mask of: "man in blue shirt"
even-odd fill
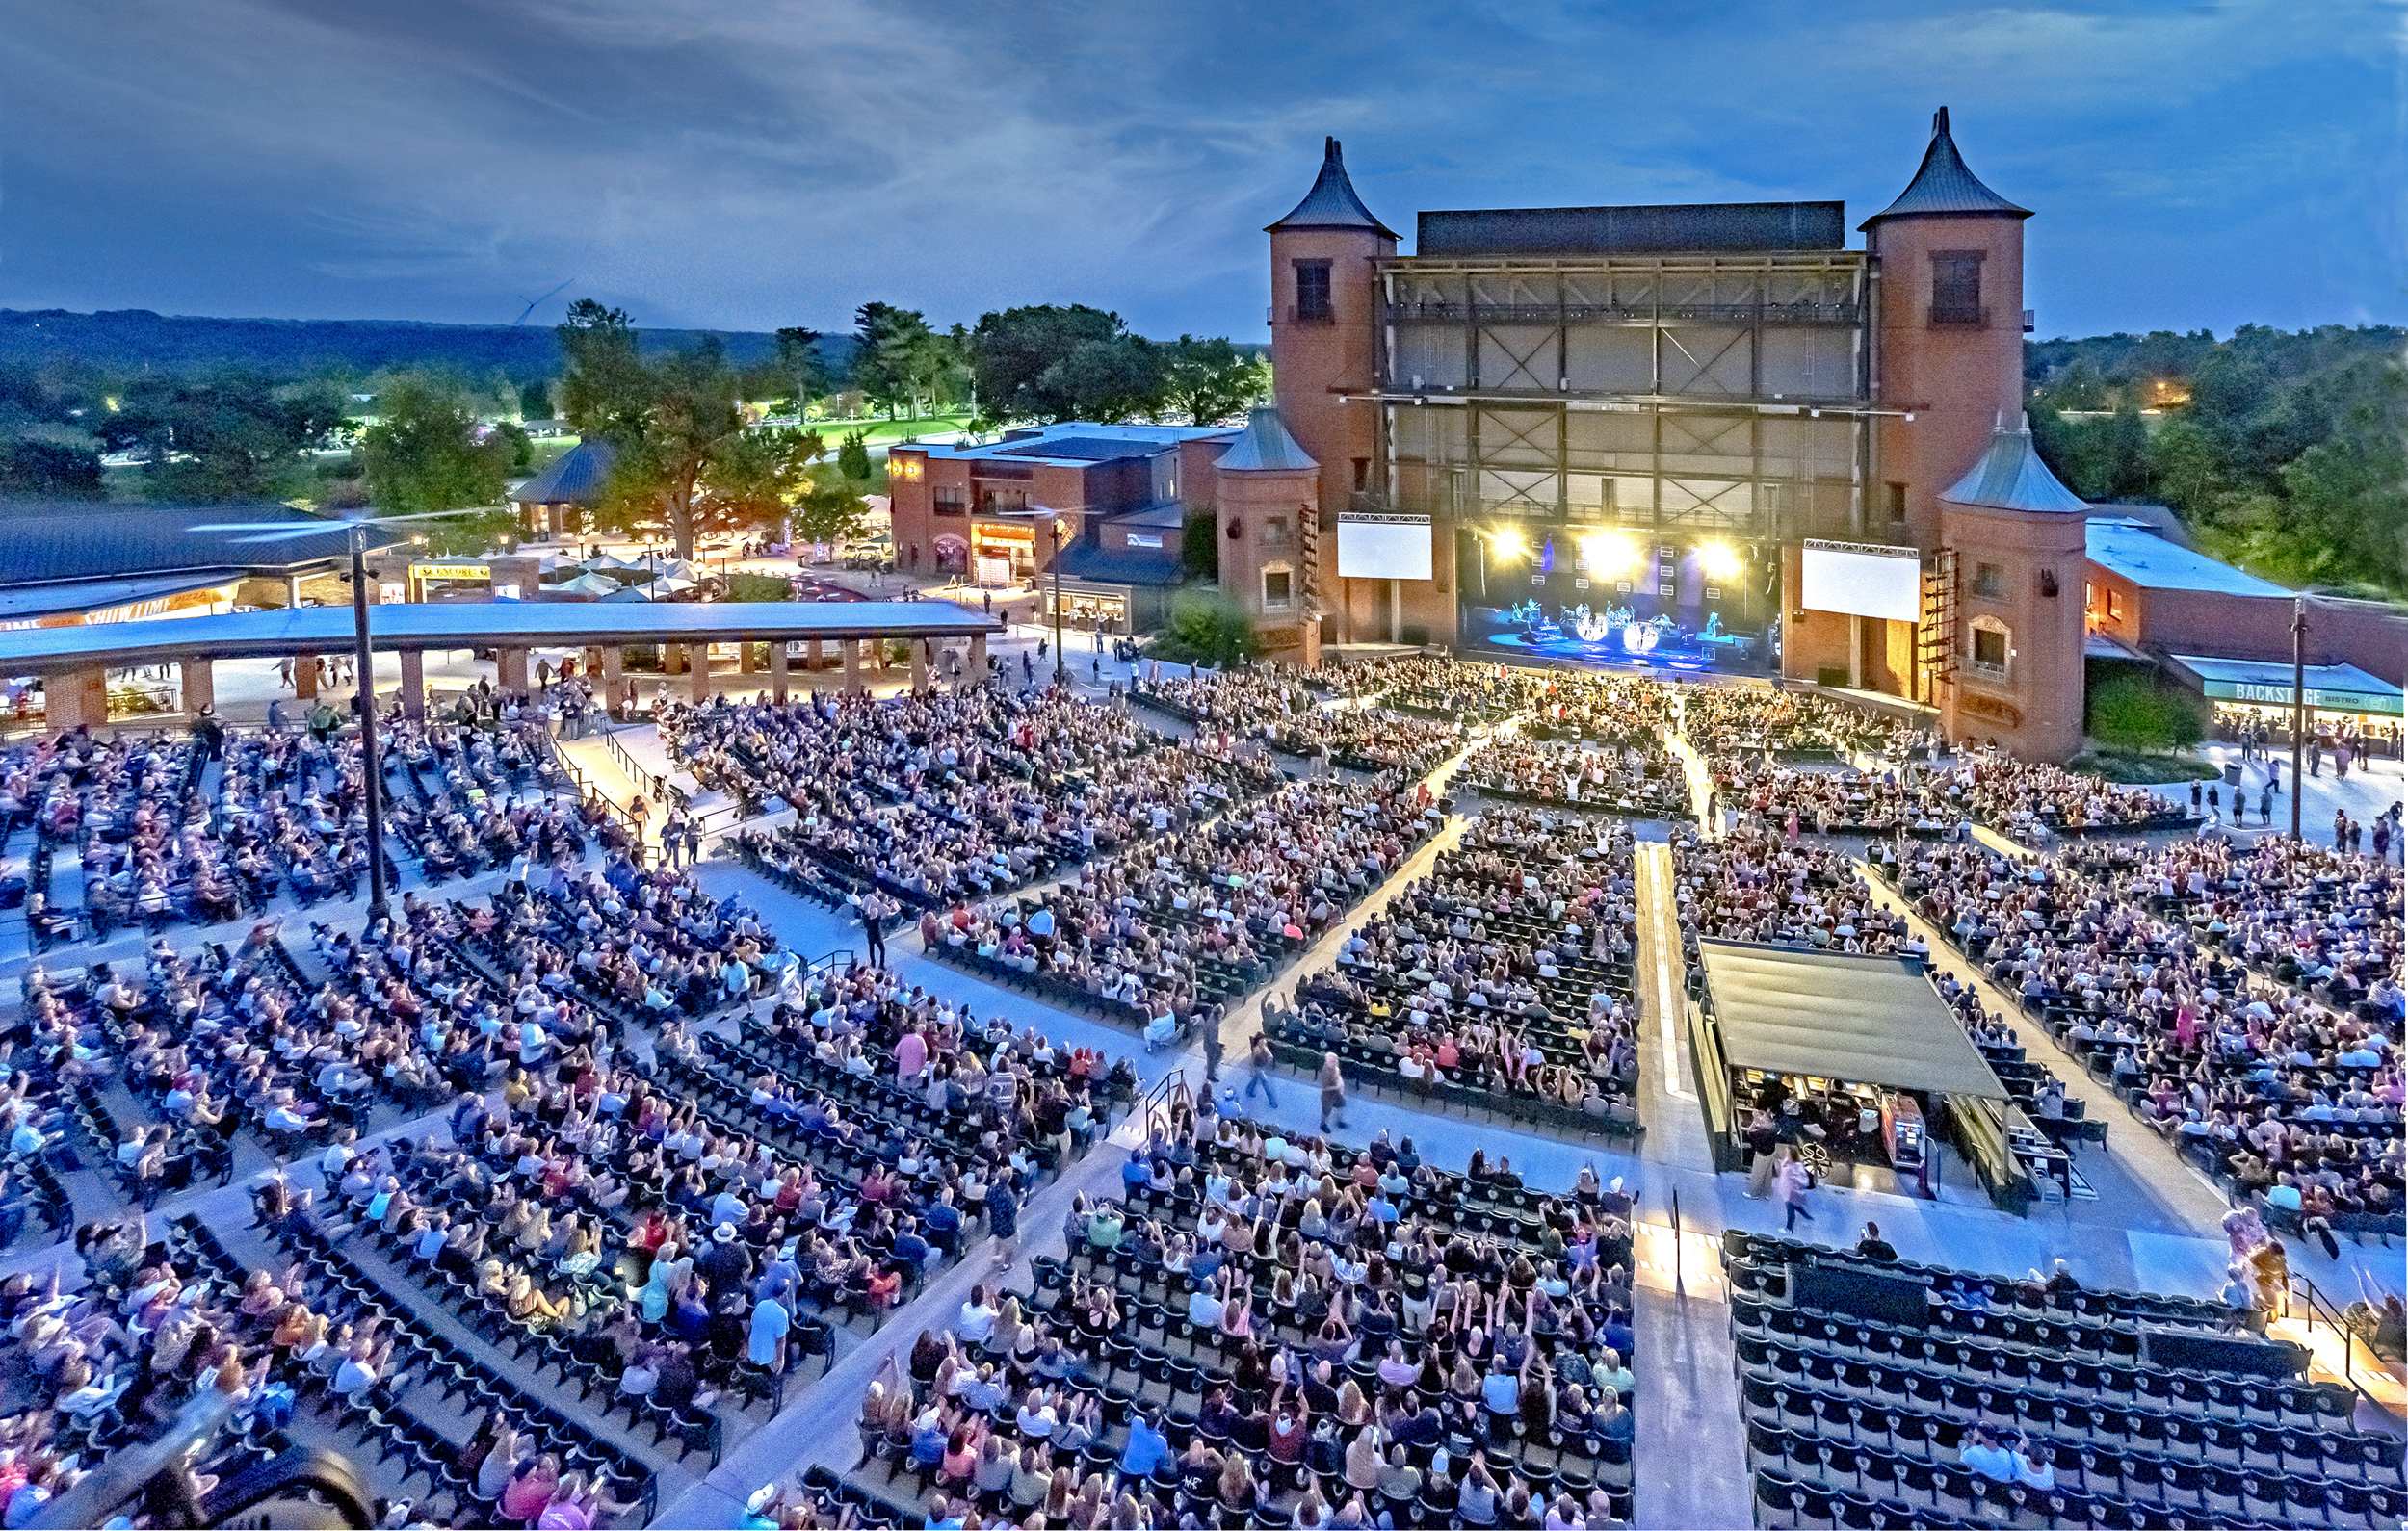
[[[1125,1189],[1133,1191],[1150,1184],[1152,1175],[1143,1149],[1132,1151],[1121,1172]]]
[[[1149,1478],[1157,1466],[1168,1458],[1169,1450],[1167,1439],[1146,1415],[1132,1413],[1129,1428],[1129,1438],[1118,1466],[1124,1475],[1140,1481]]]
[[[953,1204],[951,1187],[939,1189],[936,1201],[923,1213],[923,1221],[929,1242],[949,1257],[955,1251],[961,1221],[961,1213]]]

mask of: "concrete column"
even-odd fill
[[[1847,666],[1848,684],[1851,688],[1864,688],[1867,683],[1863,670],[1864,617],[1852,614],[1848,620],[1848,648]]]
[[[690,698],[696,705],[707,703],[711,692],[711,678],[708,644],[696,643],[688,646],[688,660],[690,666]]]
[[[424,677],[424,651],[419,649],[406,648],[399,651],[400,672],[400,701],[405,718],[422,721],[426,714],[426,696]]]
[[[296,699],[304,701],[314,700],[318,694],[318,655],[296,655],[293,661]]]
[[[823,639],[813,638],[808,641],[806,653],[806,669],[815,673],[823,667],[824,661]]]
[[[301,604],[301,577],[297,575],[287,575],[287,609],[297,609]]]
[[[528,654],[524,648],[502,648],[496,650],[497,675],[496,686],[506,691],[523,694],[529,690]]]
[[[929,682],[929,666],[927,657],[930,640],[916,638],[909,641],[910,662],[910,688],[916,693],[926,688]]]
[[[762,673],[760,653],[762,645],[750,638],[739,643],[739,675],[747,676]]]
[[[214,662],[205,658],[187,658],[179,663],[183,711],[188,715],[196,715],[203,707],[214,706]]]
[[[844,691],[848,694],[858,694],[862,689],[861,660],[861,640],[851,638],[838,639],[843,670]]]
[[[771,698],[773,703],[783,703],[788,699],[789,678],[789,644],[783,638],[772,641],[769,646],[769,670],[771,678]]]
[[[974,634],[970,639],[968,680],[972,686],[982,684],[988,677],[988,636],[982,632]]]
[[[548,533],[555,538],[562,536],[564,532],[564,506],[557,502],[546,506]]]
[[[600,649],[600,670],[601,684],[599,701],[606,713],[615,717],[623,700],[623,670],[624,651],[619,645],[607,645]]]

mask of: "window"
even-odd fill
[[[1985,320],[1981,293],[1982,251],[1937,251],[1932,254],[1932,293],[1929,321],[1936,324],[1981,324]]]
[[[1978,624],[1972,630],[1973,666],[1976,672],[1998,678],[2003,678],[2008,672],[2010,652],[2007,630],[1996,624]]]
[[[1296,291],[1295,318],[1299,322],[1327,323],[1335,320],[1332,302],[1330,263],[1324,260],[1299,261],[1295,264]]]
[[[1263,578],[1263,605],[1266,610],[1285,610],[1290,604],[1292,591],[1292,573],[1285,568],[1265,571]]]
[[[1982,562],[1976,564],[1973,586],[1975,595],[1995,599],[2003,597],[2005,581],[2003,566],[1994,563]]]
[[[1366,491],[1369,487],[1370,458],[1351,458],[1352,474],[1352,486],[1355,491]]]
[[[957,517],[965,515],[967,511],[967,495],[964,487],[956,484],[940,484],[934,488],[933,510],[935,515]]]
[[[1266,549],[1285,549],[1292,545],[1289,520],[1285,515],[1267,517],[1263,524],[1260,541]]]
[[[2119,620],[2121,615],[2119,594],[2112,586],[2107,591],[2107,614],[2109,620]]]
[[[1890,482],[1885,485],[1886,495],[1886,505],[1888,519],[1893,522],[1903,522],[1906,518],[1906,484],[1899,482]]]
[[[982,516],[1019,515],[1026,513],[1028,490],[1022,489],[999,489],[990,488],[980,491],[979,507]]]

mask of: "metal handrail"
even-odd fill
[[[2354,1374],[2354,1349],[2359,1342],[2356,1336],[2343,1322],[2341,1313],[2319,1291],[2312,1280],[2300,1272],[2287,1268],[2288,1296],[2305,1295],[2308,1314],[2306,1325],[2312,1334],[2318,1319],[2334,1330],[2341,1342],[2343,1360],[2343,1381],[2353,1388],[2357,1387]]]

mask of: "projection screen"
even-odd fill
[[[1809,610],[1915,623],[1922,616],[1922,566],[1917,549],[1807,539],[1802,543],[1800,606]]]
[[[1375,512],[1342,512],[1338,518],[1338,574],[1344,578],[1426,580],[1432,578],[1433,562],[1431,520],[1426,516]]]

